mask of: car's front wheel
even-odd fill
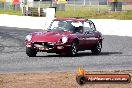
[[[28,47],[26,47],[26,54],[30,57],[35,57],[37,53],[37,51],[35,51],[35,50]]]
[[[92,52],[92,54],[99,55],[101,52],[102,47],[102,43],[100,42],[98,42],[95,47],[91,50]]]
[[[69,51],[68,55],[73,56],[75,56],[77,53],[78,52],[77,47],[77,43],[75,42],[73,42]]]

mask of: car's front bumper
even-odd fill
[[[40,42],[38,43],[34,43],[26,44],[26,48],[27,47],[34,49],[38,52],[42,52],[55,53],[59,53],[68,52],[71,47],[71,44],[67,43],[65,44],[61,44],[49,43],[45,42],[47,43]]]

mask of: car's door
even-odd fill
[[[95,46],[96,42],[97,44],[98,39],[96,35],[96,31],[97,33],[94,23],[91,21],[86,21],[87,22],[84,22],[83,26],[84,28],[84,32],[86,45],[86,46],[84,47],[89,48],[93,46]]]
[[[71,23],[75,28],[74,27],[74,31],[76,38],[80,39],[79,40],[79,42],[78,49],[80,50],[84,50],[85,46],[84,48],[85,44],[86,46],[85,37],[83,33],[83,23],[79,21],[76,21]]]
[[[79,48],[78,46],[79,50],[84,50],[85,48],[86,42],[85,38],[86,40],[85,34],[83,32],[83,26],[78,26],[80,27],[77,27],[78,32],[77,30],[76,34],[79,40]]]

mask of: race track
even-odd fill
[[[79,65],[83,65],[86,70],[94,71],[103,70],[132,70],[132,37],[120,36],[104,35],[103,47],[101,55],[97,56],[91,55],[92,54],[88,51],[83,52],[79,52],[77,56],[75,57],[60,57],[59,55],[46,53],[39,53],[38,52],[37,57],[28,57],[25,53],[25,48],[24,39],[27,34],[34,31],[40,31],[42,30],[32,29],[25,29],[6,27],[2,27],[1,25],[0,30],[0,72],[29,72],[36,71],[34,72],[46,71],[44,72],[51,71],[76,71],[76,70]]]

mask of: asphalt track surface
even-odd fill
[[[24,40],[26,35],[29,33],[36,31],[40,31],[42,30],[30,29],[15,28],[7,27],[0,27],[0,72],[40,72],[64,71],[76,71],[77,67],[81,65],[83,65],[86,70],[95,71],[104,70],[108,71],[109,70],[132,70],[132,37],[122,36],[116,36],[104,35],[103,47],[102,52],[99,56],[92,55],[90,51],[79,52],[77,56],[75,57],[70,57],[60,56],[56,54],[50,53],[39,53],[38,52],[37,57],[28,57],[25,52],[25,45]]]

